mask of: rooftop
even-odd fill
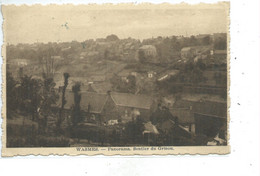
[[[150,109],[151,106],[153,102],[152,98],[150,96],[142,95],[138,95],[126,93],[119,93],[113,92],[112,91],[111,96],[116,105],[121,106],[137,108],[146,109]]]
[[[200,101],[178,100],[180,101],[176,101],[174,105],[174,108],[182,108],[188,110],[189,108],[191,112],[194,113],[206,115],[213,116],[220,118],[227,118],[227,104],[225,101],[224,103],[222,102],[204,101],[200,102]]]
[[[227,104],[225,103],[209,102],[202,102],[194,104],[192,112],[193,111],[194,113],[206,115],[213,116],[220,118],[227,118]]]
[[[81,100],[80,105],[82,110],[87,111],[90,104],[90,112],[95,113],[101,113],[106,102],[107,98],[107,94],[102,94],[91,92],[80,92],[81,96]],[[74,93],[71,91],[66,91],[65,95],[66,103],[64,107],[64,109],[71,109],[74,104]],[[61,94],[58,105],[59,106],[61,106]]]

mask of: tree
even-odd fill
[[[129,75],[127,78],[128,81],[126,87],[127,85],[127,88],[128,92],[133,93],[135,93],[136,89],[136,77],[132,75]]]
[[[38,120],[38,115],[39,115],[38,111],[42,100],[42,94],[41,87],[42,89],[42,84],[41,80],[36,79],[32,79],[32,77],[30,76],[24,75],[26,76],[21,77],[19,88],[18,96],[19,98],[19,106],[20,110],[24,111],[31,114],[32,120]]]
[[[77,83],[72,87],[72,90],[74,94],[74,104],[72,110],[72,122],[74,127],[77,126],[78,123],[82,120],[81,111],[80,105],[81,97],[80,92],[79,94],[80,90],[80,85],[81,84]]]
[[[178,123],[178,118],[175,116],[173,116],[167,107],[162,107],[160,103],[159,103],[157,108],[155,112],[152,113],[150,117],[150,122],[151,120],[152,124],[156,125],[165,121],[170,120],[174,121],[177,125]]]
[[[43,119],[41,119],[41,124],[44,130],[44,132],[47,126],[47,117],[52,115],[52,105],[57,103],[58,98],[58,94],[54,91],[55,84],[53,80],[53,78],[46,78],[43,80],[42,93],[42,102],[39,111],[40,115],[43,116]]]
[[[142,132],[144,131],[144,127],[143,123],[144,123],[140,117],[139,117],[137,118],[136,119],[136,120],[129,122],[126,124],[125,131],[124,130],[125,139],[127,140],[126,143],[131,143],[135,144],[139,143],[138,144],[142,143],[143,139],[143,137]]]
[[[38,60],[42,70],[43,77],[46,78],[53,78],[54,75],[56,70],[61,66],[61,62],[60,64],[59,61],[55,60],[53,56],[60,54],[61,50],[60,52],[61,49],[56,46],[57,47],[50,45],[52,44],[47,44],[47,46],[43,46],[39,49],[38,54]]]
[[[110,79],[110,81],[112,85],[113,90],[126,93],[135,93],[136,91],[136,77],[132,75],[128,75],[126,79],[127,80],[122,80],[119,76],[115,75]]]
[[[205,64],[204,64],[200,61],[196,63],[194,63],[191,61],[189,62],[188,62],[181,66],[180,73],[179,72],[178,78],[181,82],[186,83],[198,84],[198,83],[206,81],[206,79],[203,74],[203,72],[206,68]]]
[[[109,35],[106,37],[106,41],[116,41],[120,39],[116,36],[117,35],[112,34],[110,35]]]
[[[190,46],[194,46],[198,45],[198,42],[196,38],[194,38],[196,37],[192,35],[189,40],[190,44]]]
[[[55,84],[53,80],[53,78],[45,78],[43,81],[43,100],[41,108],[42,112],[45,115],[43,116],[50,114],[51,105],[56,103],[58,98],[58,96],[56,92],[54,90]]]
[[[143,50],[139,50],[138,53],[138,58],[141,63],[144,63],[146,59],[145,54]]]
[[[202,40],[202,45],[209,45],[210,43],[210,37],[209,36],[205,36]]]
[[[214,49],[221,50],[226,50],[227,48],[227,44],[226,40],[219,40],[215,42],[214,45]]]
[[[19,100],[18,102],[17,98],[18,100],[18,94],[17,94],[18,89],[17,88],[18,82],[16,81],[15,80],[10,72],[7,71],[6,80],[6,91],[7,107],[7,118],[11,118],[11,114],[10,114],[11,112],[16,110],[18,107]]]
[[[65,95],[67,86],[68,86],[68,80],[70,75],[68,74],[70,73],[65,73],[63,74],[64,78],[64,85],[62,89],[62,94],[61,107],[59,113],[58,121],[57,122],[57,127],[59,131],[60,129],[60,127],[63,120],[63,113],[64,107],[66,103]]]
[[[109,54],[110,54],[108,50],[106,49],[104,52],[104,58],[105,60],[109,59]]]
[[[32,79],[31,85],[32,87],[31,95],[32,94],[31,98],[32,116],[32,120],[38,120],[39,114],[39,108],[41,104],[42,99],[42,95],[40,91],[42,86],[42,84],[40,80]]]

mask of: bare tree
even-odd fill
[[[80,92],[80,83],[76,83],[72,88],[72,90],[74,94],[74,103],[72,111],[72,122],[74,127],[78,125],[77,124],[82,120],[81,114],[81,111],[80,106],[81,96],[79,92]]]
[[[63,113],[64,107],[66,103],[65,95],[67,86],[68,86],[68,80],[70,75],[68,74],[70,73],[65,73],[63,74],[64,78],[64,85],[62,90],[62,94],[61,107],[59,113],[58,121],[57,122],[57,127],[59,131],[60,129],[61,123],[62,123],[64,119],[63,117]]]

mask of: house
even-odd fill
[[[157,51],[155,47],[156,46],[150,45],[144,45],[142,46],[138,49],[139,59],[143,59],[145,60],[141,60],[144,62],[157,63],[159,63],[159,61],[156,56],[157,56]],[[140,56],[141,52],[143,56],[141,57],[143,58],[140,58]]]
[[[193,109],[194,116],[195,122],[195,133],[198,134],[202,134],[212,138],[214,138],[218,133],[220,138],[225,139],[227,130],[227,103],[214,102],[210,102],[207,101],[194,104]]]
[[[196,50],[192,47],[185,47],[181,49],[181,56],[183,59],[187,59],[192,58],[195,56]]]
[[[196,86],[188,85],[183,87],[183,92],[187,94],[205,94],[216,95],[226,97],[227,92],[226,87],[220,86],[211,86],[208,84],[215,84],[215,80],[211,80],[207,82],[202,84],[202,82],[200,85]]]
[[[137,95],[126,93],[108,92],[109,97],[107,101],[107,106],[106,104],[105,109],[107,109],[106,120],[113,118],[116,119],[120,118],[123,123],[125,122],[132,121],[132,120],[138,118],[136,117],[141,117],[143,120],[148,121],[151,113],[151,111],[153,104],[153,100],[150,96],[142,95]]]
[[[100,123],[103,121],[104,111],[104,107],[107,101],[107,94],[101,94],[93,92],[80,92],[81,98],[80,106],[82,113],[83,119],[86,121],[90,121]],[[74,93],[71,91],[66,91],[65,93],[65,97],[66,103],[64,106],[65,115],[65,119],[70,119],[71,117],[71,111],[74,104]],[[58,108],[61,107],[61,94],[60,96],[57,105]]]
[[[145,55],[148,56],[156,56],[157,54],[155,46],[151,45],[144,45],[140,47],[139,50],[143,50]]]
[[[106,93],[86,92],[80,92],[81,96],[81,100],[80,105],[82,113],[83,118],[88,122],[94,122],[100,124],[104,122],[107,124],[115,124],[119,122],[125,123],[133,120],[140,116],[145,122],[149,120],[151,108],[153,104],[152,98],[148,96],[142,95],[137,95],[125,93],[121,93],[111,92]],[[66,91],[65,95],[66,103],[64,107],[66,118],[71,118],[71,111],[74,104],[74,93],[71,91]],[[56,107],[61,107],[61,96],[57,103]]]
[[[174,116],[178,117],[179,124],[186,128],[188,128],[190,132],[197,134],[201,134],[209,136],[216,136],[220,130],[223,135],[223,129],[227,129],[222,127],[226,125],[227,113],[227,105],[226,100],[218,96],[207,95],[201,96],[203,95],[186,95],[179,100],[175,102],[173,108],[170,109],[170,111]]]
[[[84,111],[86,115],[90,115],[91,120],[97,121],[99,122],[103,121],[103,118],[102,118],[104,114],[104,107],[106,103],[107,99],[107,95],[106,94],[96,93],[86,92],[82,92],[81,95],[81,109],[84,110]]]

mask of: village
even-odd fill
[[[215,33],[213,34],[202,34],[194,36],[174,36],[150,38],[142,40],[130,38],[120,39],[113,34],[103,38],[87,40],[83,42],[43,43],[7,45],[6,49],[7,63],[7,139],[7,147],[26,147],[30,146],[45,147],[59,146],[63,147],[70,146],[168,146],[227,145],[227,33]]]

